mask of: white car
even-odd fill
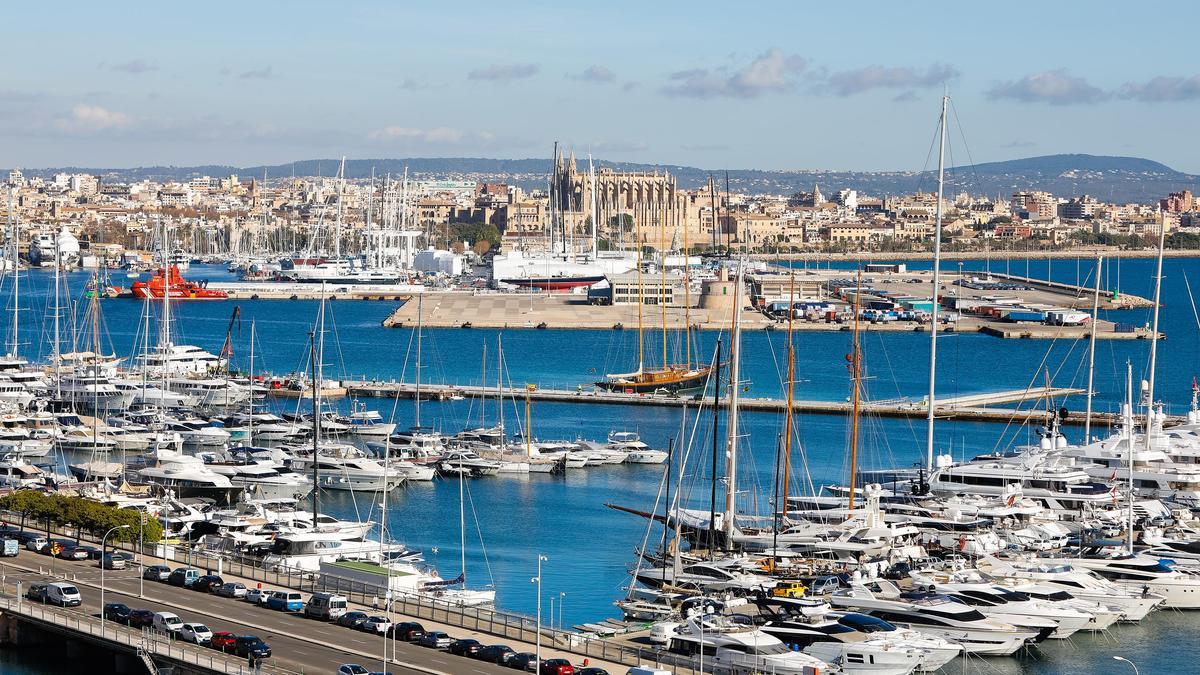
[[[364,667],[357,664],[342,664],[337,671],[337,675],[366,675],[370,672]]]
[[[183,624],[178,633],[178,637],[182,640],[201,645],[207,644],[211,641],[213,633],[204,624],[188,622]]]
[[[255,588],[247,591],[243,597],[248,602],[258,605],[265,605],[269,599],[273,591],[266,589]]]
[[[367,632],[375,632],[381,634],[385,634],[392,624],[389,620],[381,616],[371,616],[360,625],[360,629]]]
[[[171,612],[157,612],[153,615],[152,624],[153,629],[158,632],[170,635],[177,634],[184,624],[181,619],[175,614]]]
[[[248,594],[248,590],[245,585],[239,582],[228,582],[216,589],[215,593],[220,596],[231,598],[243,598]]]

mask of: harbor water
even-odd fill
[[[495,584],[499,608],[532,615],[537,589],[530,582],[539,554],[549,557],[543,568],[544,621],[567,626],[617,615],[612,603],[623,596],[637,547],[657,545],[662,533],[639,518],[605,508],[608,502],[650,512],[657,505],[665,467],[618,465],[556,475],[500,476],[466,482],[466,571],[469,586]],[[496,383],[498,345],[503,345],[502,380],[519,392],[527,384],[559,388],[585,387],[608,372],[626,372],[637,367],[637,331],[439,329],[423,331],[421,378],[428,383]],[[686,506],[708,509],[713,431],[709,412],[648,406],[536,403],[530,412],[534,436],[544,440],[579,437],[601,441],[611,430],[637,431],[652,446],[665,447],[673,440],[677,458],[688,457],[681,493]],[[250,322],[256,325],[255,370],[280,375],[308,370],[309,337],[319,304],[314,301],[240,300],[240,319],[231,323],[234,301],[178,303],[173,306],[173,340],[218,352],[230,331],[235,368],[248,367]],[[1084,388],[1087,382],[1087,341],[1006,340],[977,334],[947,334],[939,340],[939,397],[1042,386],[1048,373],[1054,386]],[[964,666],[968,672],[1035,673],[1087,673],[1124,667],[1109,658],[1116,653],[1136,661],[1143,672],[1189,672],[1177,664],[1196,662],[1200,615],[1160,611],[1142,624],[1042,647],[1018,659],[973,660]],[[416,369],[414,331],[381,327],[395,301],[336,301],[329,303],[324,369],[327,379],[413,380]],[[441,480],[402,488],[387,497],[389,536],[419,549],[446,579],[461,572],[458,482]],[[1181,413],[1189,406],[1200,338],[1188,281],[1200,287],[1200,259],[1167,259],[1164,270],[1161,328],[1169,338],[1160,344],[1157,389],[1170,414]],[[867,398],[921,400],[927,390],[928,333],[870,332],[863,335]],[[793,494],[845,479],[849,420],[835,416],[801,415],[797,419]],[[797,332],[796,397],[839,401],[848,395],[849,332]],[[745,412],[738,486],[742,512],[769,514],[775,450],[783,427],[782,415]],[[859,468],[909,466],[925,458],[925,425],[921,420],[869,419],[864,422]],[[786,333],[757,331],[743,335],[742,397],[780,397],[783,392]],[[49,354],[52,331],[51,272],[37,270],[21,276],[20,351],[31,360]],[[937,424],[937,451],[967,456],[1037,441],[1033,429],[1026,426],[948,421]],[[1147,341],[1100,341],[1096,354],[1097,410],[1115,411],[1121,398],[1126,361],[1144,378],[1150,346]],[[131,358],[142,344],[145,304],[134,299],[101,300],[101,350]],[[451,433],[500,418],[496,401],[422,402],[420,422]],[[1131,259],[1107,263],[1104,287],[1148,297],[1152,294],[1154,259]],[[339,517],[379,520],[377,494],[322,493],[321,510]],[[1030,276],[1091,286],[1092,261],[1040,260],[1029,263]],[[414,423],[414,402],[370,398],[364,402],[404,427]],[[693,359],[710,362],[718,337],[728,350],[729,336],[709,331],[693,337]],[[0,671],[27,674],[58,672],[0,651]],[[70,274],[75,326],[85,325],[84,273]],[[525,424],[524,402],[507,399],[502,406],[507,429],[514,432]],[[661,336],[647,318],[646,359],[651,365],[662,360]],[[1141,325],[1149,321],[1149,309],[1102,313],[1102,318]],[[192,266],[189,279],[229,279],[222,268]],[[86,327],[63,348],[91,349],[92,332]],[[683,336],[667,335],[671,361],[683,359]],[[158,307],[150,307],[150,344],[156,340]],[[1082,412],[1082,397],[1052,403]],[[1026,274],[1026,261],[1012,260],[1007,272]],[[0,320],[0,334],[11,334],[11,310]],[[964,270],[982,270],[989,262],[969,261]],[[11,278],[0,291],[11,305]],[[1068,436],[1078,441],[1081,428],[1067,427]],[[1005,271],[1005,261],[991,261],[993,271]]]

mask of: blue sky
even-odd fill
[[[1044,2],[968,3],[885,2],[487,2],[209,2],[199,3],[21,3],[6,7],[0,98],[0,166],[108,166],[277,163],[314,157],[549,156],[554,140],[607,159],[720,167],[910,170],[925,168],[942,88],[948,85],[960,129],[951,132],[955,163],[1065,152],[1142,156],[1200,174],[1193,136],[1200,105],[1200,61],[1193,56],[1198,13],[1193,4],[1165,2],[1137,9],[1127,3]]]

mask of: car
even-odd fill
[[[198,577],[191,585],[191,589],[200,592],[210,593],[221,587],[225,582],[220,576],[214,575],[204,575]]]
[[[171,612],[160,611],[154,613],[152,621],[152,627],[155,631],[169,635],[176,635],[180,631],[184,624],[178,615]]]
[[[364,612],[358,611],[352,611],[344,614],[336,620],[336,625],[357,629],[361,629],[361,624],[371,617]]]
[[[542,661],[539,668],[539,675],[574,675],[575,671],[574,667],[569,660],[561,658],[550,658]]]
[[[138,628],[147,628],[152,626],[155,611],[146,609],[132,609],[128,619],[128,623],[131,627]]]
[[[144,579],[156,581],[167,581],[171,573],[171,569],[165,565],[152,565],[144,568],[142,575]]]
[[[382,634],[386,634],[391,625],[390,620],[382,616],[370,616],[360,624],[359,628],[364,631]]]
[[[441,631],[428,631],[418,640],[418,644],[425,647],[440,649],[449,647],[453,640],[449,635]]]
[[[425,631],[423,625],[417,622],[407,621],[394,624],[389,632],[398,639],[403,641],[414,642],[418,640],[424,635]]]
[[[82,597],[80,592],[77,587],[71,584],[63,582],[54,582],[46,584],[45,597],[47,602],[63,607],[72,607],[82,605]]]
[[[130,618],[131,610],[128,606],[122,603],[106,603],[103,608],[103,619],[123,623],[128,623]]]
[[[369,675],[369,671],[364,667],[358,664],[341,664],[337,671],[337,675]]]
[[[61,548],[56,556],[61,559],[79,561],[88,559],[89,555],[87,551],[80,547],[72,545],[72,546]]]
[[[117,559],[122,559],[128,564],[132,563],[137,559],[134,555],[125,551],[110,551],[106,554]],[[97,555],[92,558],[98,558],[101,556]]]
[[[253,589],[249,589],[243,598],[246,601],[252,604],[259,605],[266,605],[273,591],[267,589],[255,588]]]
[[[200,576],[199,570],[192,568],[177,568],[171,572],[167,579],[167,584],[180,587],[190,587]]]
[[[30,600],[37,602],[47,602],[47,583],[32,583],[26,592],[25,597]]]
[[[178,633],[179,639],[192,643],[201,645],[208,644],[214,635],[204,624],[192,622],[188,622],[183,624]]]
[[[575,675],[609,675],[608,671],[602,668],[596,667],[587,667],[575,670]]]
[[[239,582],[227,582],[216,588],[214,592],[219,596],[231,598],[241,598],[245,597],[248,591],[245,585]]]
[[[99,563],[100,566],[107,570],[125,570],[128,564],[124,558],[112,556],[111,554],[105,554],[103,558]]]
[[[269,658],[272,654],[269,645],[256,636],[241,636],[236,639],[233,652],[238,656],[245,657],[252,655],[259,658]]]
[[[506,664],[508,667],[529,672],[536,672],[537,668],[537,654],[528,652],[523,652],[516,654],[509,659]]]
[[[467,638],[464,638],[453,641],[449,647],[450,654],[461,656],[476,657],[483,646],[478,640]]]
[[[31,551],[38,552],[42,552],[49,544],[48,540],[44,536],[36,535],[29,538],[26,542],[26,548]]]
[[[87,559],[94,560],[99,560],[101,557],[101,550],[95,547],[84,545],[78,545],[74,548],[87,554]]]
[[[221,631],[213,633],[208,645],[212,648],[227,652],[233,649],[237,639],[236,634],[228,631]]]
[[[304,602],[302,594],[295,591],[277,590],[272,593],[266,602],[266,606],[274,610],[289,612],[298,612],[304,609]]]
[[[505,665],[516,653],[515,651],[506,645],[501,645],[497,644],[484,647],[475,655],[477,659],[501,665]]]

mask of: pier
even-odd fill
[[[545,389],[538,387],[498,390],[495,386],[424,384],[420,385],[420,398],[446,400],[456,397],[474,398],[527,397],[532,401],[566,403],[674,407],[695,407],[701,404],[700,396],[611,392],[581,386],[576,389]],[[994,407],[1002,404],[1057,399],[1084,394],[1086,390],[1077,388],[1040,386],[1031,388],[939,398],[935,402],[935,415],[940,418],[974,421],[1006,422],[1020,418],[1040,422],[1040,414],[1036,412]],[[350,396],[360,398],[414,398],[417,394],[416,383],[355,381],[342,381],[339,386]],[[859,403],[863,415],[909,418],[925,418],[928,413],[924,400],[890,399]],[[852,413],[852,403],[844,401],[793,400],[792,411],[799,413],[834,415],[848,415]],[[787,403],[784,399],[740,397],[738,406],[743,411],[781,413],[787,409]],[[1105,423],[1116,420],[1118,416],[1107,413],[1093,412],[1092,423]],[[1083,425],[1083,413],[1068,416],[1067,423]],[[712,397],[705,397],[702,404],[709,405]]]

